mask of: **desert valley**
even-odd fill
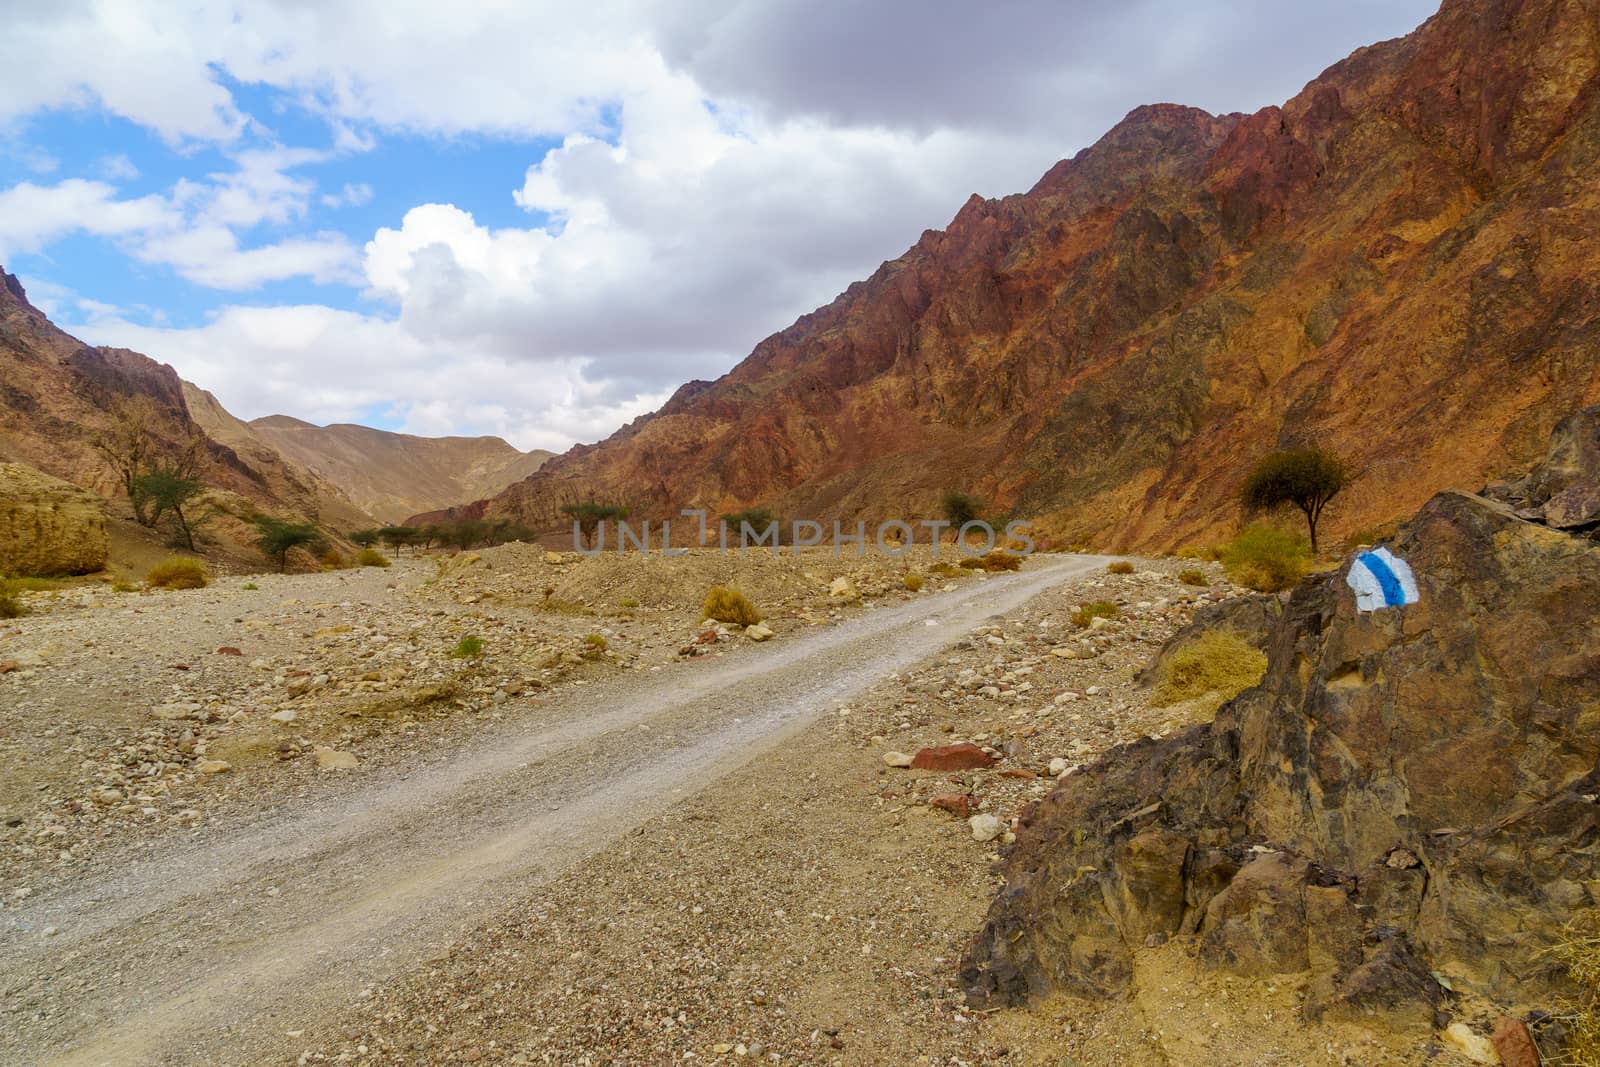
[[[505,302],[533,276],[451,301],[439,281],[542,255],[617,208],[577,197],[537,230],[418,240],[383,354],[394,379],[340,377],[355,348],[308,343],[308,373],[210,349],[245,303],[211,314],[197,350],[167,319],[109,318],[68,297],[0,201],[0,294],[0,1064],[348,1064],[1331,1065],[1600,1065],[1600,5],[1593,0],[1448,0],[1407,35],[1357,48],[1280,105],[1221,115],[1169,102],[1143,105],[1019,193],[950,203],[954,217],[709,380],[677,380],[641,415],[613,399],[673,363],[646,343],[611,380],[561,379],[554,361],[452,392],[492,361],[469,348],[513,320],[523,337],[611,336],[611,320],[552,325]],[[184,359],[80,340],[82,326],[170,344]],[[550,153],[610,151],[605,111]],[[382,290],[393,229],[366,246],[367,296]],[[593,444],[516,409],[531,394],[549,420],[598,419]],[[229,92],[285,75],[232,58]],[[366,91],[337,80],[316,105],[332,116]],[[532,169],[517,202],[526,208],[563,179]],[[404,360],[415,336],[431,342],[428,387]],[[328,211],[365,203],[348,183]],[[101,207],[129,219],[150,197]],[[455,310],[482,320],[449,335]]]

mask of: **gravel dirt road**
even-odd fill
[[[563,694],[502,733],[482,735],[471,747],[426,756],[272,808],[243,824],[201,827],[189,840],[147,848],[148,858],[110,866],[26,900],[0,917],[0,968],[7,992],[0,1060],[6,1063],[127,1064],[283,1062],[293,1060],[291,1033],[360,999],[372,986],[440,952],[484,915],[567,872],[670,805],[725,777],[894,671],[908,668],[1046,589],[1104,568],[1102,557],[1055,557],[1024,570],[871,612],[848,622],[664,674],[644,672]]]

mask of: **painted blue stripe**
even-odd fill
[[[1377,553],[1367,552],[1357,558],[1371,572],[1378,582],[1382,590],[1386,606],[1390,607],[1403,605],[1406,601],[1404,592],[1399,580],[1393,571]]]

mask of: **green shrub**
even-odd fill
[[[241,588],[247,591],[254,591],[259,590],[259,586],[252,582],[245,582]]]
[[[344,554],[335,548],[328,548],[321,556],[319,561],[325,570],[338,570],[348,568],[349,563]]]
[[[609,647],[607,639],[603,635],[596,633],[589,633],[582,640],[583,648],[581,654],[586,658],[595,659],[603,655]]]
[[[1240,585],[1262,592],[1277,592],[1294,586],[1306,572],[1310,559],[1310,550],[1304,538],[1267,525],[1254,525],[1241,532],[1221,551],[1221,558],[1231,580]]]
[[[1197,569],[1186,569],[1179,572],[1177,580],[1186,585],[1204,587],[1208,586],[1209,582],[1204,572]]]
[[[941,577],[952,577],[960,575],[961,570],[958,566],[945,562],[941,561],[933,564],[929,567],[929,573]]]
[[[1152,698],[1153,706],[1163,707],[1211,694],[1220,694],[1219,705],[1260,682],[1267,668],[1267,657],[1233,631],[1219,630],[1206,633],[1179,648],[1165,663]]]
[[[1020,567],[1023,558],[1002,550],[994,550],[981,557],[969,557],[962,560],[960,566],[967,569],[980,569],[988,572],[1017,571]]]
[[[902,582],[905,589],[914,593],[919,591],[924,587],[925,581],[923,575],[912,573],[904,575]]]
[[[113,581],[111,586],[113,593],[131,593],[137,591],[137,586],[119,579]]]
[[[618,601],[618,606],[624,609],[631,610],[639,607],[639,602],[636,598],[630,597],[625,597]]]
[[[1108,573],[1119,575],[1126,575],[1134,573],[1134,567],[1131,562],[1119,560],[1111,563],[1106,568]]]
[[[0,619],[14,619],[27,614],[27,608],[10,588],[4,583],[0,583]]]
[[[1118,614],[1118,609],[1115,603],[1107,601],[1097,601],[1080,605],[1070,616],[1072,622],[1080,628],[1089,628],[1094,618],[1115,618]]]
[[[354,559],[357,566],[364,567],[388,568],[391,564],[390,560],[380,552],[372,548],[368,547],[360,550]]]
[[[146,574],[146,583],[153,588],[180,589],[204,588],[209,582],[209,575],[200,561],[186,557],[173,557],[159,563]]]
[[[703,604],[702,618],[741,626],[753,625],[762,621],[762,616],[752,603],[740,592],[730,588],[718,586],[708,591]]]
[[[481,657],[484,652],[484,641],[475,635],[468,635],[461,638],[449,654],[452,658],[463,659],[473,659]]]

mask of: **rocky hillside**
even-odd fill
[[[186,385],[171,367],[129,350],[87,346],[58,328],[30,303],[18,280],[0,270],[0,461],[23,464],[116,501],[113,514],[128,510],[123,482],[111,457],[96,442],[113,442],[136,423],[153,454],[175,454],[193,446],[201,453],[201,481],[245,505],[346,530],[371,521],[337,489],[228,428],[239,424],[208,395]],[[192,408],[190,398],[203,401]]]
[[[1531,462],[1560,412],[1600,398],[1600,165],[1600,0],[1447,0],[1439,13],[1408,37],[1362,49],[1327,71],[1286,104],[1223,117],[1172,104],[1139,108],[1092,147],[1056,165],[1026,194],[968,201],[945,231],[934,231],[834,301],[771,337],[721,380],[686,384],[662,409],[592,447],[573,449],[487,505],[539,525],[575,496],[621,497],[642,513],[755,504],[822,519],[934,513],[943,490],[963,489],[1046,522],[1060,540],[1160,550],[1222,535],[1236,519],[1235,497],[1249,462],[1274,446],[1317,439],[1347,456],[1361,476],[1328,516],[1334,536],[1410,513],[1435,491]]]
[[[1076,773],[1021,818],[1015,846],[1004,861],[1006,883],[966,961],[963,978],[970,999],[982,1005],[1016,1004],[1058,989],[1093,997],[1122,991],[1136,981],[1136,953],[1171,937],[1190,938],[1208,968],[1245,976],[1309,975],[1306,1017],[1381,1023],[1428,1032],[1441,1009],[1470,993],[1536,1021],[1574,991],[1554,947],[1600,905],[1600,735],[1596,731],[1595,682],[1600,654],[1600,406],[1561,423],[1548,459],[1527,478],[1477,494],[1437,494],[1402,530],[1391,549],[1415,571],[1418,601],[1363,613],[1346,579],[1351,563],[1299,586],[1269,629],[1267,676],[1205,724],[1172,738],[1126,745]]]
[[[347,424],[318,426],[280,414],[250,421],[249,428],[265,443],[339,488],[368,513],[383,522],[399,523],[409,516],[491,496],[538,470],[554,454],[540,449],[522,453],[501,438],[492,436],[427,438]]]

